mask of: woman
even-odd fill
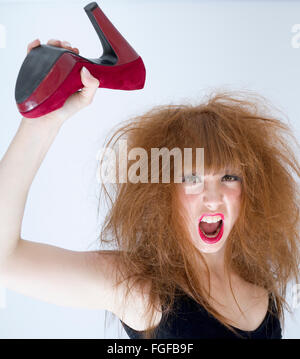
[[[288,143],[295,138],[287,126],[272,115],[257,96],[252,101],[231,96],[225,93],[216,94],[200,105],[161,106],[129,121],[115,132],[106,145],[106,149],[114,147],[122,137],[127,140],[128,149],[141,148],[149,155],[153,148],[180,148],[204,148],[204,178],[203,182],[194,161],[192,173],[180,172],[182,183],[175,182],[174,162],[170,168],[171,180],[166,183],[113,183],[110,188],[102,181],[102,188],[110,206],[100,236],[101,243],[110,243],[118,248],[113,251],[76,252],[44,244],[31,242],[20,238],[21,224],[28,191],[39,166],[63,123],[76,112],[91,103],[99,84],[98,80],[81,71],[81,80],[85,88],[69,97],[62,108],[36,119],[23,118],[17,133],[0,164],[0,279],[3,285],[15,291],[60,305],[107,310],[119,317],[130,338],[282,338],[281,327],[284,317],[286,286],[290,280],[299,278],[299,189],[291,171],[300,176],[300,166]],[[48,44],[65,47],[78,53],[78,49],[65,42],[50,40]],[[38,39],[28,45],[28,51],[41,44]],[[151,162],[148,158],[140,168],[141,172]],[[128,166],[136,161],[129,159]]]

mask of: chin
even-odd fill
[[[211,245],[207,245],[199,246],[198,244],[197,248],[203,253],[215,253],[219,251],[223,246],[222,244],[219,244],[212,247]]]

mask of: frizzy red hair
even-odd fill
[[[204,148],[205,172],[219,172],[228,167],[238,170],[242,178],[242,190],[240,214],[226,242],[225,263],[227,271],[234,271],[246,281],[266,289],[275,302],[282,325],[284,321],[284,307],[291,311],[285,299],[289,280],[299,281],[299,187],[297,183],[300,173],[300,167],[294,152],[300,148],[288,125],[278,118],[281,113],[263,97],[247,90],[235,91],[218,90],[211,93],[199,104],[169,105],[157,106],[140,116],[130,119],[113,133],[105,147],[117,148],[119,139],[127,139],[128,150],[138,147],[147,150],[149,174],[151,167],[151,148]],[[132,287],[146,284],[149,291],[147,311],[148,327],[144,334],[146,338],[151,338],[154,333],[154,311],[162,309],[156,305],[158,297],[165,315],[172,310],[176,286],[184,291],[230,329],[235,330],[226,323],[226,319],[209,304],[209,294],[203,284],[205,279],[210,283],[209,271],[199,274],[199,259],[205,264],[204,257],[193,245],[184,221],[184,214],[180,213],[176,189],[183,184],[173,183],[152,183],[147,183],[101,183],[108,209],[100,236],[101,244],[108,243],[114,247],[118,260],[120,277],[127,289],[124,299],[124,311],[126,311],[126,299]],[[171,160],[170,169],[172,179],[173,164]],[[130,159],[128,167],[135,162]]]

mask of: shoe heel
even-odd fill
[[[83,7],[90,20],[101,42],[103,49],[103,55],[99,59],[102,65],[108,65],[112,66],[125,64],[136,60],[139,56],[136,52],[110,21],[99,7],[95,1]]]
[[[83,87],[80,74],[81,69],[84,65],[90,72],[95,77],[100,81],[99,87],[120,90],[138,90],[144,87],[146,76],[146,70],[142,59],[113,25],[98,6],[96,2],[92,2],[84,8],[99,38],[103,48],[103,53],[101,57],[94,59],[87,58],[63,48],[59,48],[48,45],[42,45],[31,50],[24,60],[18,75],[15,90],[15,98],[19,111],[24,117],[33,118],[42,116],[63,106],[68,97]]]

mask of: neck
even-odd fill
[[[224,252],[224,247],[219,250],[219,251],[212,253],[206,253],[202,252],[201,254],[202,254],[208,266],[210,272],[212,273],[221,274],[219,275],[225,274],[225,267]]]

